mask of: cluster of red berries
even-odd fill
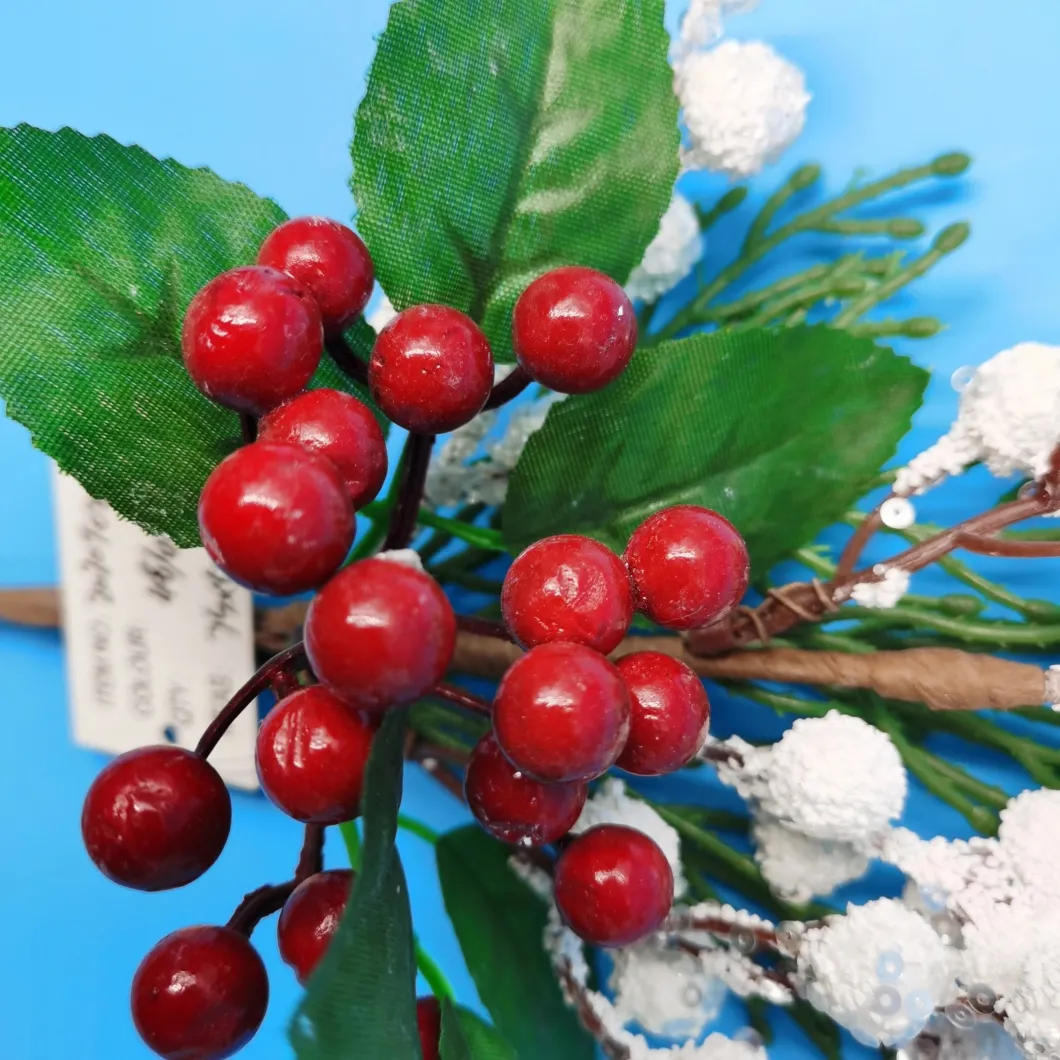
[[[305,391],[323,352],[364,309],[375,277],[367,249],[348,227],[305,217],[284,223],[265,240],[256,265],[224,272],[197,293],[186,314],[182,341],[185,364],[196,385],[210,398],[259,421],[257,439],[220,462],[203,489],[198,513],[203,541],[212,557],[235,581],[276,596],[317,589],[305,622],[305,654],[316,683],[285,690],[260,727],[256,747],[257,774],[266,795],[290,817],[317,828],[355,819],[372,742],[383,712],[425,696],[442,680],[453,656],[458,621],[441,587],[404,553],[385,553],[343,567],[355,535],[355,511],[375,497],[387,474],[386,441],[369,407],[334,389]],[[679,630],[709,624],[738,602],[747,584],[747,552],[733,527],[714,512],[685,505],[652,515],[633,535],[622,559],[591,539],[568,535],[543,540],[515,559],[503,586],[502,609],[509,632],[528,651],[504,675],[493,706],[493,730],[473,751],[466,776],[466,799],[489,832],[510,843],[551,844],[563,839],[582,811],[589,782],[614,765],[637,774],[665,774],[690,762],[706,737],[710,708],[700,680],[682,662],[655,652],[638,652],[609,662],[638,609],[659,624]],[[146,891],[180,887],[201,876],[220,856],[232,824],[230,794],[204,754],[163,745],[122,754],[101,772],[85,799],[81,828],[90,857],[111,880]],[[259,1027],[269,998],[266,972],[237,911],[229,925],[189,927],[165,937],[145,958],[133,980],[132,1011],[143,1040],[162,1057],[219,1060],[240,1049]],[[486,339],[471,319],[447,306],[419,306],[400,313],[378,336],[366,373],[373,397],[388,418],[414,432],[433,435],[465,424],[487,404],[493,387],[493,357]],[[613,380],[626,367],[637,341],[636,319],[622,288],[598,272],[572,267],[549,272],[527,287],[513,311],[513,345],[523,377],[567,393],[586,393]],[[672,872],[657,845],[633,829],[600,826],[565,844],[556,867],[556,902],[571,927],[590,942],[621,946],[657,928],[672,904]],[[350,871],[319,871],[293,885],[278,919],[279,949],[303,983],[315,968],[339,922],[353,882]],[[437,1058],[439,1011],[432,999],[420,999],[418,1015],[425,1060]]]

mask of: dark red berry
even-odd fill
[[[616,667],[600,654],[578,644],[557,642],[534,647],[510,666],[499,685],[495,699],[493,719],[497,742],[514,765],[532,777],[545,782],[587,781],[599,776],[615,763],[628,735],[630,712],[630,699]]]
[[[304,823],[332,825],[353,819],[358,815],[365,771],[376,726],[321,685],[297,690],[279,702],[267,715],[258,732],[256,751],[257,772],[263,790],[270,800],[291,817]]]
[[[655,651],[643,651],[624,656],[618,660],[617,666],[630,694],[632,711],[629,737],[616,765],[638,775],[658,775],[670,773],[688,764],[701,749],[709,731],[710,705],[702,681],[689,666],[677,659]]]
[[[485,336],[471,319],[457,310],[442,305],[422,305],[400,312],[379,334],[369,363],[369,382],[373,398],[390,420],[411,431],[427,434],[445,433],[466,424],[483,408],[493,385],[493,357]]]
[[[619,376],[628,364],[636,347],[638,334],[636,317],[631,302],[619,284],[604,274],[589,268],[570,266],[548,272],[530,284],[517,301],[513,317],[513,346],[519,364],[536,381],[560,393],[581,394],[602,388]]]
[[[164,745],[141,748],[122,754],[107,765],[92,783],[84,803],[81,822],[83,840],[89,856],[104,875],[122,885],[148,892],[180,887],[198,878],[217,860],[228,838],[231,821],[231,799],[220,775],[203,757],[183,748]]]
[[[749,558],[743,539],[730,522],[714,511],[693,505],[680,505],[663,510],[648,518],[632,534],[624,556],[630,575],[638,608],[658,624],[677,631],[706,626],[722,617],[741,600],[747,588],[749,577]]]
[[[673,874],[665,855],[654,841],[637,830],[617,825],[601,825],[580,835],[562,853],[555,868],[555,900],[560,913],[574,933],[591,944],[610,947],[629,945],[658,930],[670,912],[674,894]]]
[[[518,771],[503,754],[493,734],[489,733],[481,739],[472,752],[465,776],[465,793],[469,808],[486,830],[505,843],[535,845],[552,843],[566,835],[580,815],[586,799],[587,786],[584,782],[545,784]]]
[[[259,266],[236,268],[213,279],[197,293],[187,309],[182,332],[183,362],[196,386],[210,399],[238,411],[259,415],[303,390],[317,369],[323,346],[322,324],[317,304],[301,284],[282,272]]]
[[[132,1018],[141,1037],[151,1050],[167,1060],[222,1060],[241,1050],[257,1032],[267,1009],[269,988],[266,970],[261,959],[245,936],[227,927],[198,926],[181,929],[166,936],[144,958],[134,976],[131,994]]]
[[[317,452],[336,466],[345,482],[355,508],[360,508],[375,498],[386,479],[388,464],[385,438],[377,420],[368,407],[353,396],[332,389],[317,389],[300,394],[269,412],[259,423],[258,441],[290,444]]]
[[[546,538],[530,546],[516,558],[505,577],[501,597],[501,607],[505,623],[516,640],[525,647],[560,640],[581,644],[606,654],[616,648],[627,631],[633,616],[633,600],[628,574],[622,561],[607,547],[587,537],[570,534]]]
[[[453,610],[437,582],[422,571],[395,560],[378,557],[358,562],[341,571],[317,594],[309,608],[305,625],[305,641],[310,662],[316,676],[344,701],[358,708],[377,711],[411,702],[441,680],[449,664],[455,644],[456,624]]]
[[[259,442],[237,450],[220,463],[207,480],[200,499],[198,517],[202,541],[212,559],[234,580],[254,590],[275,595],[292,595],[320,586],[344,562],[355,537],[356,519],[347,488],[337,468],[320,455],[296,446]]]
[[[283,960],[295,970],[299,982],[304,985],[323,956],[338,926],[348,900],[353,881],[353,873],[349,870],[332,870],[318,873],[303,881],[288,898],[283,907],[277,926],[279,951]]]
[[[439,1060],[439,1051],[441,1031],[441,1011],[439,1001],[434,997],[422,997],[417,1000],[416,1013],[419,1035],[423,1060]]]
[[[292,219],[280,225],[264,241],[258,255],[258,264],[279,270],[293,277],[312,295],[319,307],[325,330],[340,330],[360,315],[370,298],[374,282],[374,268],[367,247],[353,231],[341,223],[322,217],[309,216]]]

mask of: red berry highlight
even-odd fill
[[[128,887],[146,891],[156,891],[180,887],[198,878],[217,860],[228,838],[231,821],[231,799],[221,777],[208,762],[191,751],[173,745],[139,748],[113,759],[94,780],[84,802],[81,822],[83,841],[91,859],[107,878]]]
[[[167,1060],[223,1060],[242,1049],[255,1034],[265,1016],[270,988],[263,962],[246,937],[227,927],[196,926],[179,930],[163,938],[146,956],[135,973],[131,994],[132,1015],[138,1033],[151,1050]]]
[[[443,678],[455,646],[456,624],[454,613],[440,586],[428,574],[397,561],[379,557],[354,563],[330,580],[311,602],[305,625],[305,640],[309,660],[317,678],[348,704],[371,712],[411,702]]]
[[[258,264],[289,274],[310,293],[318,305],[325,330],[339,331],[360,315],[370,298],[374,282],[374,267],[367,248],[359,236],[343,224],[323,217],[310,216],[292,219],[278,226],[263,242],[258,255]]]
[[[423,1060],[439,1060],[439,1055],[441,1028],[441,1011],[440,1004],[435,997],[422,997],[417,1000],[416,1011],[417,1022]]]
[[[465,776],[465,793],[469,807],[476,818],[490,834],[507,843],[525,845],[538,845],[552,843],[566,835],[580,815],[586,799],[587,785],[581,782],[548,784],[535,780],[516,769],[505,756],[491,732],[482,738],[472,752]]]
[[[669,913],[673,902],[673,875],[669,864],[657,844],[641,832],[624,826],[602,825],[585,832],[574,840],[560,856],[555,869],[555,898],[559,911],[570,928],[581,938],[594,945],[613,947],[629,945],[658,930]]]
[[[315,874],[302,882],[292,893],[285,903],[279,918],[277,928],[279,952],[283,960],[295,970],[299,983],[305,984],[321,959],[338,927],[352,888],[353,874],[350,870],[332,870]]]
[[[496,692],[493,720],[497,742],[514,765],[534,779],[546,782],[586,781],[602,775],[617,759],[628,736],[630,712],[629,696],[616,667],[600,654],[578,644],[558,642],[534,647],[510,666]]]
[[[337,468],[345,483],[355,510],[361,508],[376,497],[387,475],[388,462],[385,438],[377,420],[367,405],[350,395],[332,389],[316,389],[301,394],[270,411],[259,423],[258,442],[278,443],[298,446],[324,456]]]
[[[623,656],[616,664],[630,694],[632,711],[629,737],[616,765],[637,775],[660,775],[673,772],[688,764],[701,749],[709,731],[710,705],[703,683],[693,670],[680,660],[655,651],[642,651]]]
[[[304,389],[318,367],[323,347],[323,334],[319,308],[305,288],[289,276],[274,269],[253,266],[233,269],[214,278],[197,293],[188,307],[182,330],[182,350],[185,367],[198,389],[211,399],[237,411],[259,415]]]
[[[272,802],[290,816],[304,823],[332,825],[353,819],[358,815],[365,770],[376,728],[372,723],[323,687],[313,686],[296,691],[282,700],[269,712],[259,730],[256,747],[256,766],[262,789]]]
[[[411,431],[427,434],[445,433],[466,424],[483,409],[493,384],[493,356],[485,336],[471,319],[457,310],[442,305],[422,305],[400,312],[379,334],[369,362],[369,382],[373,398],[390,420]]]
[[[501,596],[501,609],[507,628],[521,645],[528,647],[559,640],[581,644],[605,654],[615,649],[626,634],[633,616],[633,599],[628,573],[620,558],[604,545],[586,537],[570,534],[546,538],[530,546],[515,559],[504,580]]]
[[[232,579],[255,590],[276,595],[292,595],[320,586],[344,561],[352,545],[356,530],[355,514],[346,486],[337,468],[316,453],[295,446],[258,442],[238,450],[219,463],[207,480],[200,499],[198,515],[201,538],[210,556]]]
[[[630,539],[624,556],[631,579],[638,608],[658,624],[676,630],[692,629],[708,625],[722,617],[741,600],[747,588],[749,577],[749,559],[745,543],[733,525],[717,512],[697,506],[681,505],[662,510],[650,517],[636,529]]]
[[[561,393],[582,394],[602,388],[619,376],[628,364],[636,347],[638,333],[636,317],[631,302],[619,284],[604,274],[589,268],[570,266],[548,272],[530,284],[517,301],[513,317],[513,346],[518,363],[536,381]]]

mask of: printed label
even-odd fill
[[[181,550],[166,537],[152,537],[133,524],[118,517],[106,502],[92,499],[74,479],[55,471],[55,492],[70,707],[74,741],[83,746],[117,754],[142,745],[170,742],[192,748],[205,728],[254,670],[253,608],[251,594],[219,571],[202,548]],[[253,758],[258,716],[252,705],[234,723],[209,758],[229,785],[249,789],[258,787]]]

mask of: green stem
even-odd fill
[[[1060,644],[1060,626],[1040,626],[1023,623],[989,620],[972,621],[939,614],[920,608],[899,605],[886,610],[849,606],[842,607],[841,611],[825,615],[820,620],[822,624],[859,618],[865,620],[865,628],[886,629],[898,628],[919,629],[927,628],[950,634],[965,642],[989,644],[1001,647],[1018,647],[1027,646],[1044,647]]]
[[[766,201],[750,226],[740,252],[741,256],[745,255],[759,242],[765,238],[768,229],[773,220],[783,207],[798,193],[811,187],[820,178],[820,166],[810,165],[801,167],[792,173],[789,177]]]
[[[417,524],[438,530],[442,530],[454,537],[472,546],[494,552],[506,552],[502,534],[497,531],[465,523],[455,519],[441,516],[426,508],[421,508],[417,515]],[[375,520],[384,516],[389,510],[389,502],[374,502],[362,508],[362,513]]]
[[[436,845],[440,839],[440,834],[421,821],[399,813],[397,819],[398,827],[432,845]]]
[[[447,530],[436,529],[430,538],[419,550],[421,561],[426,565],[454,539]],[[472,523],[487,508],[483,503],[463,505],[453,516],[456,521],[464,523]]]
[[[440,1000],[455,1000],[455,993],[450,983],[438,965],[423,948],[418,939],[414,939],[414,950],[417,969],[427,983],[433,995]]]
[[[346,847],[351,868],[356,872],[361,868],[362,846],[360,835],[356,821],[342,822],[338,827]]]

